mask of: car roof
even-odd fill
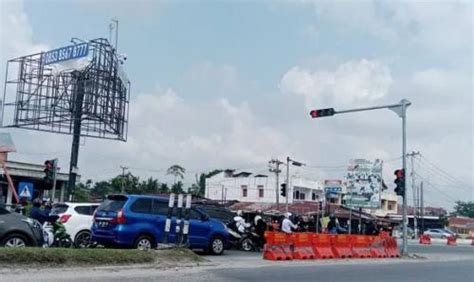
[[[94,203],[80,202],[82,203],[74,202],[60,202],[58,203],[53,204],[56,205],[67,205],[71,207],[72,205],[72,207],[81,206],[96,205],[100,205],[100,203]]]
[[[121,196],[126,197],[130,199],[141,198],[148,198],[155,199],[164,200],[168,201],[169,199],[168,197],[152,195],[141,195],[133,194],[129,195],[117,194],[111,194],[113,195],[108,195],[108,197]]]

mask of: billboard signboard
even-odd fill
[[[325,193],[327,198],[338,198],[340,193],[341,195],[343,192],[342,180],[325,180],[324,183],[324,187]]]
[[[77,44],[64,47],[48,51],[43,54],[42,61],[44,65],[54,64],[65,61],[85,57],[88,55],[89,47],[88,43],[80,43],[82,44]]]
[[[376,209],[380,207],[381,202],[382,182],[382,175],[383,161],[377,158],[374,162],[363,159],[355,159],[350,161],[346,176],[347,184],[347,193],[344,199],[345,199],[346,206],[360,208]]]

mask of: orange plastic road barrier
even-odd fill
[[[296,259],[313,259],[315,258],[315,254],[312,247],[312,242],[311,233],[304,232],[302,233],[294,233],[292,236],[294,248],[293,251],[293,258]]]
[[[386,253],[384,245],[385,241],[384,239],[379,237],[380,236],[368,236],[368,237],[370,241],[370,250],[373,258],[383,258],[387,257],[387,253]]]
[[[351,248],[353,257],[358,258],[368,258],[372,257],[372,254],[370,248],[370,236],[360,235],[352,235],[350,236],[351,242]]]
[[[400,251],[397,245],[396,239],[392,237],[385,237],[387,238],[383,238],[385,242],[384,247],[385,245],[385,250],[389,258],[390,257],[400,257]]]
[[[263,258],[269,260],[290,260],[293,258],[290,245],[291,243],[290,237],[286,234],[281,232],[274,232],[266,231],[264,235],[265,237],[266,243],[264,246],[263,254]]]
[[[421,235],[419,239],[419,243],[421,244],[425,244],[430,245],[431,243],[431,237],[428,235]]]
[[[449,236],[447,239],[447,245],[451,245],[454,246],[458,245],[456,243],[456,237],[454,236]]]
[[[338,258],[350,258],[352,257],[351,244],[350,239],[351,239],[350,235],[343,234],[339,234],[332,237],[332,248],[334,255]]]
[[[335,258],[335,256],[332,250],[331,241],[331,237],[334,235],[325,234],[321,234],[313,233],[312,236],[312,245],[315,256],[320,259],[330,259]]]
[[[472,239],[471,245],[474,246],[474,236]]]

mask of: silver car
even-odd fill
[[[428,229],[422,234],[427,235],[428,235],[432,238],[440,238],[445,239],[449,237],[452,237],[453,235],[447,231],[443,229]]]

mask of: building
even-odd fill
[[[374,210],[370,213],[376,216],[381,217],[386,217],[392,214],[394,215],[398,214],[398,198],[396,194],[391,192],[390,192],[385,191],[381,193],[381,205],[379,209]]]
[[[280,204],[287,202],[286,197],[280,195],[281,191],[281,184],[285,182],[284,177],[280,177],[278,187],[275,175],[254,174],[246,171],[226,170],[206,179],[205,197],[212,200],[229,201],[235,200],[241,202],[264,203],[276,203],[278,197]],[[320,202],[324,200],[324,191],[323,184],[319,181],[293,176],[290,179],[290,186],[286,194],[291,196],[287,198],[289,204],[301,201],[316,202]]]
[[[450,217],[448,218],[449,226],[450,229],[458,234],[463,237],[474,238],[474,218],[465,217],[461,216],[453,216],[455,217]]]
[[[51,197],[50,193],[52,186],[45,183],[43,179],[45,175],[44,170],[44,164],[36,164],[12,161],[7,161],[6,166],[8,173],[11,177],[14,186],[18,191],[18,185],[22,182],[30,183],[34,188],[32,198],[42,197],[44,196]],[[69,174],[58,172],[56,176],[57,183],[56,187],[57,187],[56,199],[64,200],[65,191],[68,180]],[[4,170],[1,167],[0,170],[2,177],[0,180],[0,204],[7,203],[9,191],[8,184]],[[80,178],[77,179],[79,182]]]

